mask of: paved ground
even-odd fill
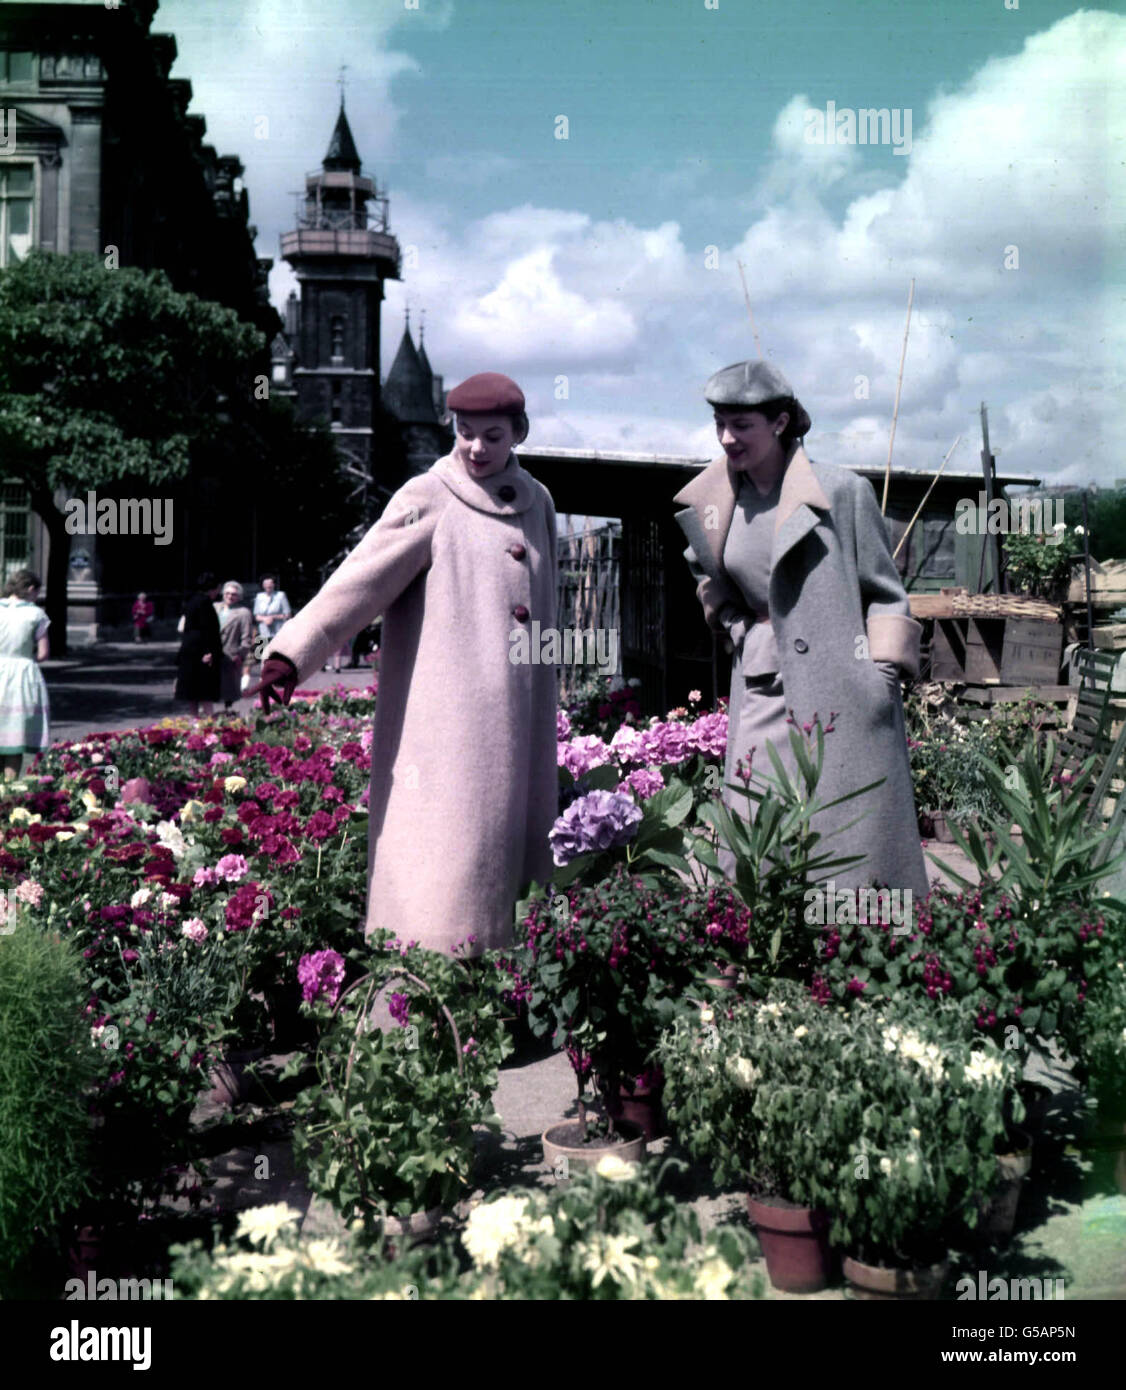
[[[174,699],[178,642],[102,643],[42,664],[50,701],[50,727],[52,740],[73,740],[90,733],[142,727],[170,716],[189,714],[187,703]],[[331,672],[318,672],[301,687],[321,690],[338,683],[350,688],[363,687],[371,681],[369,668]],[[251,702],[239,700],[235,711],[248,712]]]

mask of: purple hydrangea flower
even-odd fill
[[[556,821],[549,835],[555,864],[563,866],[582,853],[607,849],[627,843],[635,834],[644,814],[631,797],[617,791],[596,790],[576,800]]]
[[[557,745],[557,759],[558,765],[566,768],[576,780],[591,769],[608,763],[611,758],[610,751],[604,741],[595,735],[586,735]]]
[[[634,769],[619,786],[617,790],[626,793],[632,790],[640,799],[645,800],[663,789],[665,785],[658,768],[641,768]]]
[[[298,965],[298,978],[301,985],[304,1002],[312,1003],[323,997],[330,1006],[336,1003],[345,974],[345,963],[343,957],[334,950],[329,949],[302,956]]]
[[[404,1027],[408,1025],[410,1016],[409,1007],[409,995],[402,993],[392,993],[389,998],[389,1011],[392,1017],[399,1025]]]

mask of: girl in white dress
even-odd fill
[[[41,584],[39,577],[29,570],[20,570],[13,575],[6,586],[4,599],[0,603],[0,761],[6,781],[13,780],[19,775],[23,753],[36,753],[49,746],[49,705],[47,688],[38,664],[49,657],[48,627],[51,621],[36,602]]]

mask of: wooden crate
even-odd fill
[[[966,621],[949,618],[935,620],[931,649],[931,679],[942,681],[964,681],[966,677]]]
[[[1060,622],[1048,622],[1033,618],[1008,618],[1005,625],[1001,665],[1001,681],[1005,684],[1053,684],[1058,680],[1062,649],[1063,630]]]
[[[988,684],[1000,683],[1006,619],[994,618],[969,618],[967,624],[965,654],[965,678],[968,682]]]
[[[1096,625],[1092,630],[1092,639],[1094,647],[1098,649],[1115,651],[1126,649],[1126,623],[1115,623],[1104,625]]]

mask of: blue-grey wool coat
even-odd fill
[[[824,848],[840,854],[865,854],[866,860],[832,874],[837,888],[864,887],[876,882],[924,897],[929,887],[918,833],[900,690],[877,663],[908,675],[918,674],[920,626],[910,615],[908,599],[890,553],[885,525],[869,481],[839,466],[811,462],[800,446],[794,448],[782,482],[772,547],[769,616],[776,637],[786,703],[800,726],[818,714],[824,725],[835,711],[834,731],[825,738],[825,761],[817,798],[823,802],[884,777],[884,784],[863,796],[822,812],[815,823],[825,835],[864,814],[857,824],[830,839]],[[738,642],[756,617],[722,563],[724,547],[734,513],[740,476],[722,456],[706,468],[673,499],[685,507],[676,516],[690,544],[685,555],[698,581],[697,592],[710,625]],[[729,725],[736,729],[742,668],[735,660]],[[771,774],[769,759],[757,755],[755,771]]]

